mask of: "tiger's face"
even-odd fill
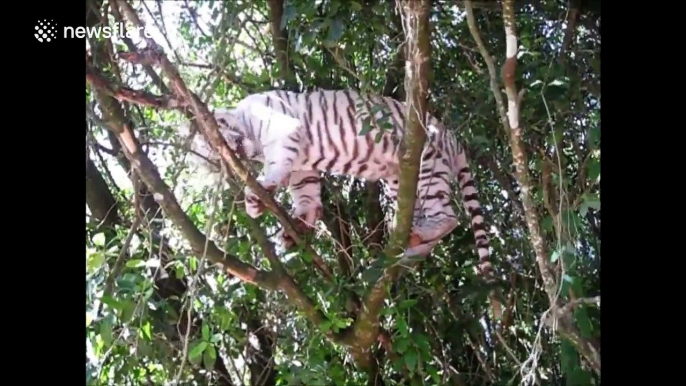
[[[215,116],[221,133],[230,149],[239,157],[243,159],[250,160],[259,159],[261,153],[251,138],[247,135],[241,123],[230,110],[223,109],[215,111]]]

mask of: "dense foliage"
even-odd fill
[[[468,219],[460,210],[462,224],[435,249],[432,255],[403,274],[391,285],[380,315],[381,331],[366,345],[349,334],[367,293],[383,272],[382,251],[387,242],[384,200],[377,185],[344,177],[326,176],[324,185],[325,219],[307,243],[311,248],[284,253],[267,242],[279,226],[274,214],[254,220],[247,217],[236,187],[209,182],[186,164],[187,141],[177,130],[189,114],[165,107],[165,97],[180,92],[168,73],[149,63],[130,64],[118,52],[134,52],[147,44],[140,38],[89,39],[86,135],[88,144],[86,240],[87,288],[87,385],[189,384],[234,385],[479,385],[483,384],[598,385],[600,381],[600,12],[591,2],[546,0],[515,2],[518,49],[515,79],[520,98],[521,151],[526,155],[528,187],[514,166],[517,147],[498,102],[509,108],[501,70],[506,57],[505,26],[501,2],[433,1],[430,18],[431,48],[430,103],[432,111],[459,134],[467,146],[487,217],[504,312],[501,318],[494,317],[486,297],[489,289],[473,270],[478,259]],[[129,11],[134,11],[179,72],[186,86],[211,108],[230,106],[251,92],[279,88],[297,90],[352,87],[404,98],[404,28],[395,1],[290,0],[175,2],[90,0],[87,23],[135,21]],[[223,252],[272,275],[250,284],[216,264]],[[554,279],[554,295],[543,281],[547,269]],[[275,197],[288,210],[288,195],[284,191]],[[315,269],[320,258],[332,276]],[[542,248],[536,250],[535,234],[541,235]],[[150,182],[157,176],[164,184]]]

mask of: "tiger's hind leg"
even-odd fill
[[[436,159],[428,159],[423,162],[418,181],[413,227],[408,248],[406,255],[418,255],[425,256],[446,236],[456,228],[459,222],[451,204],[451,190],[448,178],[450,174],[445,171],[445,165],[439,155]]]
[[[427,256],[436,244],[459,224],[450,202],[450,187],[443,173],[437,173],[430,167],[423,165],[418,182],[418,193],[415,202],[413,225],[409,237],[408,248],[405,252],[406,256],[414,255]],[[397,213],[397,195],[399,187],[399,180],[389,180],[384,183],[385,192]],[[395,225],[395,214],[392,220],[393,228]]]
[[[300,140],[301,138],[300,125],[293,128],[283,125],[285,127],[273,128],[271,132],[278,132],[278,136],[272,139],[263,147],[264,159],[264,167],[263,174],[258,177],[257,180],[263,188],[272,194],[280,187],[286,186],[289,182],[294,164],[300,153],[301,144]],[[265,212],[266,208],[257,195],[247,186],[244,188],[246,211],[247,215],[253,218],[257,218]]]
[[[299,233],[304,234],[311,232],[322,215],[323,207],[321,200],[321,188],[320,175],[319,171],[294,171],[290,177],[289,190],[291,195],[294,207],[290,215],[296,220]],[[279,243],[283,248],[288,249],[292,248],[295,244],[294,240],[288,235],[282,227],[278,232],[276,236]]]

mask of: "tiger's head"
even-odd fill
[[[219,127],[220,133],[231,150],[240,158],[244,159],[261,161],[261,150],[255,145],[254,137],[245,127],[232,111],[227,109],[221,109],[214,112],[215,119]],[[188,155],[188,161],[197,168],[195,173],[203,176],[203,178],[211,179],[219,175],[221,168],[220,156],[205,139],[204,135],[196,131],[190,143],[190,152]],[[183,138],[188,138],[191,133],[191,124],[187,121],[180,125],[179,132]]]
[[[230,149],[235,152],[238,157],[247,160],[259,160],[261,153],[260,148],[256,145],[254,135],[246,129],[246,125],[237,117],[233,110],[225,109],[217,109],[214,114],[219,127],[220,132]]]

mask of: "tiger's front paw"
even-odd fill
[[[245,207],[247,215],[253,218],[257,218],[261,216],[266,210],[266,206],[262,201],[247,185],[244,191],[245,197]],[[276,186],[273,186],[265,188],[270,195],[273,195],[276,190]]]
[[[276,236],[276,240],[277,244],[285,250],[287,251],[294,247],[296,244],[292,237],[290,236],[286,233],[284,228],[282,227],[278,232]]]
[[[313,206],[303,209],[297,207],[294,214],[292,215],[295,220],[301,223],[305,227],[310,229],[314,228],[321,217],[322,217],[323,209],[321,205]],[[295,226],[300,226],[299,224]]]
[[[306,220],[306,214],[303,215],[296,217],[294,223],[296,230],[300,236],[306,236],[310,235],[314,233],[314,225],[310,225]],[[295,240],[291,236],[286,233],[285,228],[282,227],[278,232],[276,236],[277,243],[286,250],[293,248],[296,244]]]

